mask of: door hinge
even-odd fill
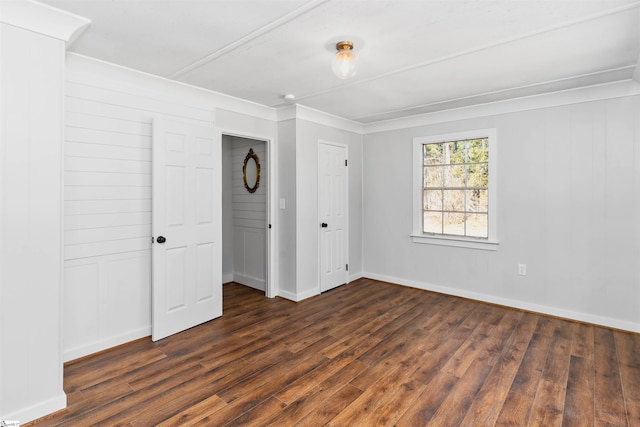
[[[348,161],[349,160],[345,159],[345,166],[348,166]]]
[[[151,244],[154,244],[155,242],[155,240],[153,236],[151,238]]]
[[[346,264],[346,271],[349,271],[349,266],[350,265]]]

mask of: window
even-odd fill
[[[496,250],[496,214],[495,176],[496,136],[495,129],[488,129],[461,133],[414,138],[414,231],[412,235],[415,242]]]

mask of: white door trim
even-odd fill
[[[277,144],[276,139],[272,137],[223,128],[218,128],[223,135],[255,140],[266,143],[266,147],[268,171],[267,182],[267,216],[265,225],[266,233],[266,239],[267,272],[265,292],[266,297],[273,298],[278,295],[278,290],[277,286],[278,280],[278,244],[275,230],[277,230],[277,214],[275,210],[277,203]],[[271,230],[267,227],[271,223]]]
[[[318,205],[317,219],[318,229],[318,294],[322,293],[322,267],[321,259],[322,255],[321,236],[322,230],[319,225],[322,221],[320,215],[320,202],[319,198],[320,194],[320,160],[319,151],[321,145],[329,145],[339,147],[345,149],[345,160],[349,162],[349,148],[347,144],[340,143],[319,139],[317,147],[317,162],[318,160],[317,172],[318,176],[317,181],[317,192],[316,190]],[[349,228],[350,224],[349,217],[349,172],[347,168],[345,187],[345,196],[346,200],[345,207],[346,222],[345,229],[345,243],[346,263],[349,264],[349,248],[350,244],[349,233]],[[345,283],[348,283],[350,275],[348,270],[346,273]]]

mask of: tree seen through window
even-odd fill
[[[481,138],[423,144],[423,232],[437,234],[481,238],[488,238],[488,213],[489,153],[488,138]]]

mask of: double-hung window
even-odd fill
[[[496,223],[496,202],[495,180],[496,146],[497,142],[495,128],[474,131],[414,138],[414,221],[413,238],[414,242],[495,250],[497,242]]]

